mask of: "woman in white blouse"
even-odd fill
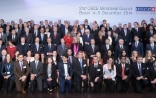
[[[103,67],[103,72],[104,76],[103,74],[105,85],[106,85],[105,88],[106,86],[106,91],[109,92],[114,92],[115,90],[115,83],[116,71],[116,67],[113,62],[113,58],[111,57],[109,57],[107,61],[107,65],[106,63]]]

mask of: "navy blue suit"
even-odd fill
[[[26,56],[27,52],[29,49],[29,45],[25,43],[23,46],[21,43],[17,45],[17,50],[22,54],[25,56]]]
[[[40,44],[39,43],[38,49],[37,51],[37,47],[36,44],[32,44],[31,46],[31,50],[33,54],[38,53],[42,53],[43,51],[43,46]]]
[[[72,77],[73,73],[73,69],[70,63],[69,62],[67,63],[60,62],[58,65],[59,73],[59,78],[60,88],[60,92],[63,93],[66,91],[69,92],[71,88],[71,80],[67,80],[66,77],[65,72],[65,68],[64,67],[66,63],[67,65],[68,76]],[[66,86],[67,83],[67,88],[65,88]]]
[[[144,55],[143,46],[142,42],[139,42],[136,48],[135,43],[136,42],[133,42],[131,48],[131,52],[135,50],[136,52],[137,50],[138,54],[142,55],[143,57]]]
[[[48,52],[52,52],[56,50],[56,47],[52,44],[51,43],[51,47],[50,49],[47,43],[44,47],[44,52],[46,56]]]
[[[153,55],[154,53],[156,56],[156,45],[154,43],[154,47],[153,50],[151,44],[147,44],[146,46],[146,50],[151,50]]]

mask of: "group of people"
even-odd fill
[[[24,23],[22,19],[19,19],[19,23],[15,23],[15,21],[5,23],[3,19],[0,19],[0,85],[0,89],[2,89],[4,93],[11,92],[15,86],[17,91],[23,93],[27,93],[26,91],[27,89],[30,94],[37,90],[39,92],[46,91],[52,93],[58,86],[60,93],[70,92],[73,87],[77,93],[86,92],[100,92],[103,87],[106,92],[122,92],[127,93],[130,87],[134,88],[134,91],[138,93],[142,93],[149,88],[152,92],[156,92],[156,43],[156,21],[151,17],[149,25],[145,20],[142,20],[140,26],[138,22],[134,22],[134,28],[131,23],[125,24],[119,23],[117,27],[115,24],[112,28],[110,24],[107,20],[103,20],[103,22],[100,26],[95,20],[90,26],[87,19],[84,20],[84,24],[79,24],[78,20],[74,21],[73,25],[70,24],[70,21],[64,21],[64,24],[62,24],[60,19],[56,22],[46,20],[42,22],[41,20],[39,24],[35,24],[33,19]]]

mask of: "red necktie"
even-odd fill
[[[122,64],[122,78],[124,75],[124,68],[125,70],[124,64]]]

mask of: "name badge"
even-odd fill
[[[97,71],[101,71],[101,69],[97,69]]]
[[[7,74],[10,74],[10,72],[7,72]]]
[[[26,66],[23,66],[23,68],[26,68]]]

